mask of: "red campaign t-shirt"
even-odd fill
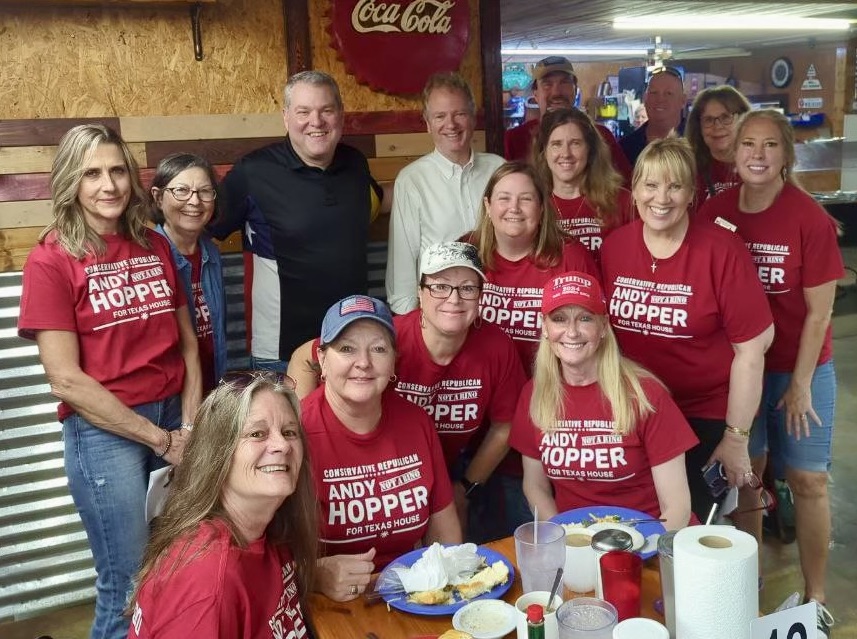
[[[323,385],[308,395],[301,403],[302,420],[307,436],[317,494],[322,514],[319,534],[323,555],[356,554],[376,548],[375,569],[380,570],[394,559],[414,549],[426,532],[430,517],[448,506],[453,501],[453,493],[438,437],[427,413],[390,390],[383,394],[381,419],[374,431],[365,435],[354,433],[342,424],[326,402]]]
[[[446,464],[450,468],[475,435],[488,427],[489,423],[510,423],[515,411],[517,396],[526,379],[514,345],[507,335],[497,327],[486,322],[478,328],[472,326],[462,347],[449,364],[441,366],[432,360],[421,334],[419,309],[394,318],[397,337],[398,357],[396,371],[398,378],[395,390],[398,394],[426,410],[432,418],[442,446]]]
[[[189,562],[172,573],[173,564],[186,545],[183,539],[173,543],[166,557],[143,583],[132,615],[128,639],[188,639],[198,637],[225,639],[270,639],[274,637],[304,637],[307,632],[300,603],[295,563],[288,547],[282,544],[267,543],[264,536],[242,549],[234,544],[226,524],[218,519],[202,523],[195,532],[189,548],[183,557],[193,557]]]
[[[38,330],[60,330],[76,333],[79,345],[79,364],[83,372],[95,379],[128,407],[163,399],[181,391],[184,375],[184,364],[179,347],[179,334],[175,311],[187,304],[182,286],[178,285],[167,240],[153,230],[147,230],[146,235],[152,249],[146,249],[120,235],[103,236],[107,253],[96,257],[89,255],[79,260],[68,254],[57,242],[53,233],[35,247],[28,257],[23,273],[23,288],[18,328],[20,337],[34,339]],[[63,420],[75,411],[63,401],[58,408],[59,419]]]
[[[606,226],[600,224],[598,215],[584,196],[568,199],[561,198],[552,193],[552,201],[557,210],[560,229],[577,240],[592,253],[594,258],[598,261],[603,240],[613,229],[632,221],[637,217],[632,198],[631,193],[625,189],[619,189],[616,207],[616,223]]]
[[[214,346],[213,327],[209,307],[206,301],[201,281],[202,253],[198,250],[192,254],[183,256],[191,263],[191,287],[194,298],[195,320],[196,333],[198,342],[199,356],[203,377],[203,395],[213,390],[217,382],[214,378]]]
[[[775,323],[775,335],[773,343],[766,355],[766,369],[775,372],[792,372],[796,361],[803,325],[807,312],[803,290],[836,280],[843,276],[844,268],[834,223],[823,208],[807,193],[790,184],[786,184],[778,197],[768,209],[752,214],[740,212],[738,208],[740,189],[734,188],[709,201],[700,212],[700,216],[713,221],[720,216],[737,226],[737,233],[744,239],[756,265],[757,272],[767,295]],[[819,356],[818,365],[827,362],[832,356],[831,326],[829,324]]]
[[[510,161],[514,160],[529,161],[532,152],[533,140],[537,134],[540,120],[536,119],[528,121],[516,127],[506,130],[504,136],[504,158]],[[602,125],[596,124],[596,129],[609,149],[612,165],[622,178],[624,184],[628,186],[631,182],[633,168],[610,130]]]
[[[737,237],[709,223],[690,224],[681,246],[671,258],[657,260],[656,270],[652,271],[652,258],[643,240],[643,223],[639,220],[614,231],[602,246],[602,268],[610,320],[624,354],[655,373],[672,392],[676,402],[686,417],[723,419],[726,415],[730,371],[734,352],[731,344],[745,342],[759,335],[772,323],[771,314],[748,252]]]
[[[742,183],[734,164],[722,162],[711,157],[710,164],[710,169],[706,181],[706,176],[699,172],[697,176],[696,196],[695,203],[698,210],[711,197],[710,192],[709,185],[713,188],[715,195],[719,194],[733,187]]]
[[[565,243],[562,258],[556,266],[545,268],[538,267],[530,256],[514,261],[507,260],[494,251],[494,268],[485,270],[486,280],[480,300],[480,312],[483,319],[502,328],[514,341],[528,377],[532,375],[533,360],[541,334],[541,301],[544,284],[552,277],[570,271],[581,271],[599,278],[599,273],[591,254],[578,241],[570,240]]]
[[[541,460],[544,471],[553,486],[558,512],[594,505],[609,505],[638,510],[657,517],[661,514],[651,469],[682,454],[697,444],[698,440],[664,387],[655,380],[643,378],[642,386],[655,411],[639,422],[631,433],[624,436],[615,434],[612,414],[598,383],[582,386],[564,385],[565,397],[564,414],[572,419],[560,419],[551,434],[545,434],[534,425],[528,414],[533,390],[531,380],[524,388],[519,400],[510,436],[510,445],[528,457]]]

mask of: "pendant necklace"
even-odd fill
[[[566,219],[575,219],[579,218],[582,208],[586,201],[586,197],[582,194],[577,197],[580,197],[581,201],[573,217],[571,218],[563,218]],[[551,198],[559,218],[562,211],[560,207],[559,200],[558,196],[552,192],[551,194]],[[568,201],[567,197],[562,199]]]
[[[651,266],[651,270],[653,274],[655,273],[658,263],[657,265],[658,260],[650,252],[650,256],[652,260]]]

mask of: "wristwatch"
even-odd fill
[[[463,474],[459,481],[465,490],[465,497],[470,497],[473,492],[482,485],[478,482],[472,482],[467,479]]]

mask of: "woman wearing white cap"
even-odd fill
[[[519,390],[524,382],[524,373],[512,341],[498,327],[478,319],[478,304],[484,277],[475,246],[458,242],[433,244],[423,251],[420,264],[419,309],[393,318],[397,339],[396,392],[425,409],[433,418],[450,476],[454,479],[455,500],[462,523],[467,522],[467,540],[481,542],[513,531],[513,525],[495,522],[493,516],[515,508],[494,506],[492,514],[479,511],[484,500],[476,499],[508,450],[507,438]],[[298,383],[298,395],[308,394],[318,383],[318,366],[314,362],[318,343],[307,342],[292,354],[289,370]],[[472,516],[467,517],[469,504]]]
[[[510,442],[524,457],[524,490],[531,505],[538,508],[539,517],[546,519],[569,509],[602,504],[635,509],[665,519],[666,529],[672,530],[687,526],[691,515],[689,492],[684,464],[684,453],[698,441],[667,391],[651,374],[621,355],[606,314],[606,307],[600,285],[591,275],[571,271],[546,282],[540,310],[543,314],[542,337],[536,356],[534,378],[524,386],[513,423]]]
[[[358,294],[336,302],[325,315],[317,354],[324,383],[302,400],[301,408],[321,514],[320,531],[321,552],[316,588],[333,599],[344,601],[355,598],[366,589],[372,573],[421,544],[462,542],[462,534],[441,446],[428,413],[387,388],[395,380],[396,357],[395,332],[390,311],[382,301]]]

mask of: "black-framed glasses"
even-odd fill
[[[176,200],[183,202],[188,201],[195,192],[198,196],[199,200],[203,202],[211,202],[215,200],[217,196],[217,193],[215,189],[208,187],[200,189],[193,189],[183,186],[176,187],[165,187],[161,190],[169,191]]]
[[[287,390],[295,391],[296,385],[295,380],[286,374],[274,371],[260,370],[245,370],[241,371],[231,371],[224,373],[218,384],[227,384],[237,388],[245,388],[257,379],[262,379],[276,385],[284,387]]]
[[[444,283],[429,283],[427,284],[421,284],[421,288],[427,289],[431,297],[438,299],[447,299],[452,295],[453,291],[457,291],[460,299],[465,300],[477,300],[483,287],[476,285],[464,285],[454,286]]]
[[[724,127],[731,125],[735,119],[736,115],[735,113],[725,113],[717,117],[709,116],[703,116],[700,121],[703,128],[709,129],[718,124]]]

